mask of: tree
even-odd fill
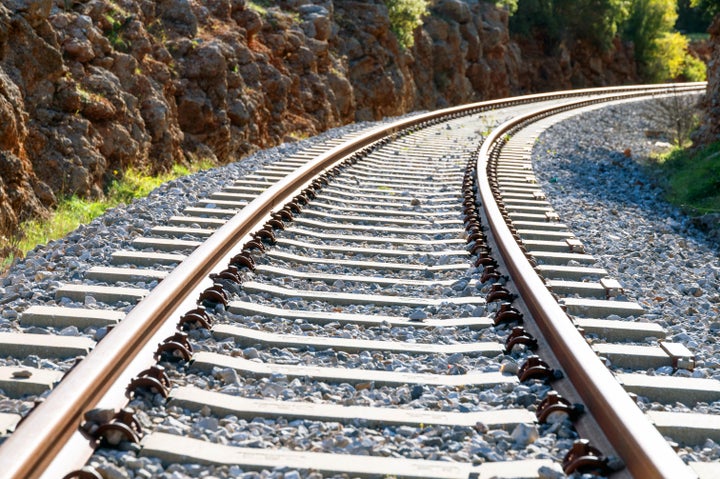
[[[713,15],[720,13],[720,0],[691,0],[691,7],[699,7],[704,10]]]
[[[633,42],[635,50],[635,58],[641,73],[647,78],[654,81],[681,80],[700,81],[705,79],[705,68],[703,63],[688,53],[688,41],[686,37],[673,30],[678,17],[676,0],[632,0],[629,18],[624,27],[624,36]]]
[[[686,37],[676,31],[670,33],[666,33],[655,42],[655,53],[651,60],[650,71],[654,72],[659,80],[673,80],[704,81],[706,75],[705,64],[700,60],[688,54],[688,41]]]
[[[398,39],[399,43],[405,48],[409,48],[413,46],[414,42],[414,31],[418,26],[422,25],[422,19],[428,12],[429,0],[384,0],[388,9],[391,26],[391,29]]]
[[[566,21],[568,33],[572,38],[584,40],[603,50],[610,48],[613,39],[617,34],[619,26],[623,24],[627,17],[628,13],[625,0],[555,0],[555,14]]]
[[[546,53],[551,54],[555,48],[563,43],[572,49],[577,41],[593,45],[600,51],[610,49],[613,41],[619,34],[634,43],[635,59],[640,72],[647,80],[656,81],[684,79],[698,81],[705,78],[704,66],[701,61],[691,56],[687,50],[687,39],[673,30],[677,19],[677,0],[522,0],[516,13],[510,20],[510,26],[513,33],[532,37],[543,44]],[[720,7],[720,0],[685,0],[703,4],[709,9],[711,4]]]
[[[693,5],[693,0],[678,0],[678,19],[674,28],[682,33],[702,33],[706,32],[712,19],[712,15],[708,12],[697,5]]]
[[[510,19],[510,30],[515,33],[525,36],[533,36],[538,32],[542,32],[542,37],[548,44],[552,45],[560,41],[561,37],[560,19],[554,16],[554,0],[523,0],[520,4],[518,10]]]
[[[627,17],[628,13],[626,6],[628,0],[523,0],[519,5],[518,10],[511,19],[511,29],[516,33],[527,35],[533,35],[537,33],[546,41],[547,46],[551,48],[562,42],[586,41],[604,51],[609,48],[620,27]]]
[[[636,51],[640,58],[645,58],[654,41],[672,29],[677,19],[677,14],[675,10],[675,2],[672,0],[634,0],[631,9],[631,13],[625,28],[629,38],[633,41]]]

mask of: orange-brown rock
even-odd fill
[[[707,82],[708,80],[707,93],[703,100],[702,106],[704,113],[704,118],[698,130],[693,137],[694,142],[698,144],[708,144],[714,142],[720,141],[720,15],[716,15],[708,31],[711,36],[708,45],[710,59],[707,70]]]
[[[603,56],[581,45],[561,47],[550,56],[532,42],[510,39],[507,13],[484,1],[435,0],[423,27],[415,31],[415,46],[405,51],[391,32],[387,9],[382,0],[282,0],[264,11],[243,0],[0,0],[0,233],[10,237],[21,219],[44,214],[60,195],[100,196],[115,172],[134,165],[159,172],[193,157],[207,157],[220,163],[233,161],[254,150],[358,120],[375,120],[392,115],[540,90],[627,82],[635,79],[631,53],[620,44]]]

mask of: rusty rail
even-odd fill
[[[590,105],[596,101],[582,101],[529,114],[510,120],[493,130],[479,151],[477,161],[478,195],[485,211],[487,221],[514,284],[543,335],[559,362],[566,377],[570,379],[588,410],[595,418],[612,446],[621,457],[633,477],[648,479],[697,479],[697,475],[682,461],[669,444],[650,422],[591,348],[552,295],[527,259],[507,225],[497,204],[489,182],[487,165],[492,155],[498,154],[505,136],[520,126],[545,117],[571,109]]]
[[[211,284],[207,276],[227,262],[236,246],[249,238],[250,232],[267,219],[276,206],[284,203],[319,175],[355,152],[406,129],[444,118],[472,114],[488,110],[547,100],[608,94],[649,94],[666,90],[668,85],[654,85],[568,91],[484,102],[442,110],[399,121],[373,130],[320,156],[270,188],[248,205],[200,246],[127,315],[125,319],[108,334],[83,361],[70,371],[47,399],[34,410],[0,448],[0,468],[5,478],[28,479],[40,477],[62,477],[65,473],[82,465],[93,452],[95,444],[79,431],[84,412],[97,407],[120,408],[127,404],[125,389],[131,379],[154,363],[153,354],[158,343],[174,331],[174,322],[169,320],[194,307],[197,294]],[[687,87],[699,88],[705,84],[692,84]],[[529,274],[520,269],[517,274]]]

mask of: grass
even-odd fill
[[[295,131],[289,133],[289,136],[295,140],[300,141],[308,139],[311,136],[306,132],[299,132]]]
[[[256,12],[269,21],[273,27],[289,28],[291,24],[300,24],[300,16],[298,12],[276,11],[274,14],[270,15],[269,9],[275,7],[276,3],[269,0],[252,0],[247,2],[247,7]]]
[[[710,38],[710,34],[708,33],[689,33],[684,35],[691,41],[702,41],[709,40]]]
[[[720,212],[720,142],[716,142],[698,150],[676,148],[658,158],[657,162],[660,174],[664,179],[664,184],[668,200],[692,214],[715,213]]]
[[[200,160],[188,166],[174,165],[169,173],[152,176],[141,170],[135,169],[129,169],[119,178],[112,182],[104,198],[100,200],[89,200],[73,196],[60,199],[56,208],[47,220],[34,219],[22,223],[15,238],[11,239],[11,245],[16,252],[0,259],[0,271],[5,271],[17,257],[22,257],[37,246],[62,237],[84,224],[88,223],[100,216],[108,210],[121,204],[127,204],[136,199],[147,196],[150,192],[165,182],[203,170],[211,168],[214,164],[208,160]]]
[[[111,0],[110,5],[111,9],[109,13],[105,15],[105,19],[109,24],[111,28],[109,32],[106,32],[106,36],[111,43],[114,49],[123,52],[127,52],[129,46],[121,36],[121,33],[127,25],[128,20],[132,18],[130,14],[116,3]]]
[[[273,6],[271,1],[265,0],[256,0],[247,2],[248,7],[258,13],[264,17],[267,15],[267,9]]]
[[[78,93],[81,99],[84,103],[100,102],[104,99],[103,95],[97,93],[91,92],[83,88],[78,84],[76,87]]]

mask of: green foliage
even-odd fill
[[[11,252],[10,254],[3,257],[0,257],[0,272],[4,272],[8,270],[12,265],[15,259],[15,257]]]
[[[106,36],[115,50],[123,52],[128,52],[129,46],[126,41],[122,38],[122,32],[133,17],[129,13],[114,2],[109,2],[110,12],[104,15],[110,29],[104,32]]]
[[[699,8],[703,10],[711,15],[714,15],[720,13],[720,0],[691,0],[690,5],[692,7]]]
[[[635,49],[635,57],[641,73],[651,81],[663,81],[683,79],[694,81],[701,81],[705,79],[705,68],[701,61],[691,56],[688,52],[688,38],[679,33],[672,30],[678,18],[676,9],[677,5],[675,0],[633,0],[630,16],[624,27],[625,38],[633,41]]]
[[[197,172],[210,169],[216,166],[214,162],[208,159],[202,159],[192,158],[191,164],[189,166],[181,164],[176,164],[172,166],[168,180],[190,175]]]
[[[409,48],[413,46],[414,42],[413,31],[423,23],[423,17],[428,14],[429,0],[384,0],[388,9],[391,26],[391,29],[396,36],[400,44],[404,48]]]
[[[650,70],[656,79],[661,81],[668,80],[677,80],[681,79],[691,81],[704,81],[706,77],[706,71],[705,64],[700,60],[692,56],[688,52],[688,39],[680,33],[674,32],[672,33],[666,33],[654,42],[653,56],[649,59],[650,63]]]
[[[652,45],[652,56],[647,59],[650,63],[650,70],[657,80],[670,79],[679,77],[683,69],[685,54],[687,47],[687,39],[682,35],[676,32],[671,33],[665,33],[659,38],[655,39]]]
[[[123,28],[123,23],[117,20],[110,15],[106,15],[106,18],[111,27],[109,31],[105,32],[107,37],[114,49],[123,52],[128,52],[128,45],[122,37],[121,32]]]
[[[523,0],[516,14],[510,18],[510,32],[528,37],[532,37],[537,36],[546,42],[546,49],[552,48],[562,40],[562,29],[561,20],[554,15],[554,2],[551,0]]]
[[[255,11],[264,17],[268,14],[267,9],[273,6],[271,1],[265,0],[255,0],[253,1],[247,1],[247,5],[250,9]]]
[[[103,214],[106,210],[148,195],[151,191],[163,183],[202,170],[211,168],[214,164],[208,160],[200,160],[188,166],[180,165],[174,165],[170,173],[152,176],[136,169],[127,170],[123,175],[112,182],[103,200],[89,200],[73,196],[60,199],[56,208],[47,220],[35,219],[24,222],[15,238],[11,238],[8,245],[2,245],[2,251],[10,256],[0,257],[0,271],[10,266],[15,257],[23,255],[37,246],[62,237],[84,224]]]
[[[631,10],[629,18],[625,25],[625,37],[633,42],[635,50],[635,57],[642,73],[655,80],[661,80],[669,67],[663,65],[662,60],[671,55],[662,51],[663,46],[673,46],[672,41],[664,37],[672,30],[677,19],[676,6],[675,0],[632,0]]]
[[[172,174],[166,174],[155,176],[150,176],[139,170],[131,168],[124,173],[120,179],[113,180],[106,194],[106,203],[108,208],[121,204],[126,204],[131,202],[135,199],[147,196],[151,191],[159,186],[164,182],[174,178]]]
[[[705,81],[707,78],[707,66],[703,61],[691,55],[686,52],[681,73],[679,77],[681,79],[692,82]]]
[[[652,81],[662,81],[682,79],[700,81],[705,79],[704,64],[687,52],[687,38],[673,31],[677,18],[677,0],[522,0],[517,11],[510,19],[510,28],[512,33],[530,37],[541,43],[547,54],[552,54],[560,44],[572,45],[577,41],[586,42],[602,51],[610,48],[615,37],[619,34],[634,44],[635,58],[639,70],[644,77]]]
[[[609,48],[612,44],[613,39],[628,15],[626,0],[523,0],[515,14],[511,19],[510,26],[512,32],[543,39],[546,43],[546,49],[551,49],[562,42],[571,43],[579,40],[588,42],[602,50]]]
[[[573,37],[587,41],[604,50],[610,48],[619,28],[625,21],[628,15],[625,0],[555,0],[558,5],[557,14],[566,20]]]
[[[659,172],[665,180],[665,189],[668,200],[695,214],[700,213],[720,212],[720,141],[698,150],[688,150],[677,148],[661,158],[659,162]]]
[[[519,0],[495,0],[495,5],[501,8],[505,8],[511,15],[517,11],[518,7]]]
[[[44,244],[51,240],[59,238],[74,230],[81,224],[89,222],[94,218],[104,213],[110,207],[103,202],[99,201],[89,201],[74,196],[60,200],[57,208],[49,220],[31,220],[21,224],[22,236],[18,244],[18,248],[25,253],[39,244]]]
[[[703,33],[707,32],[709,26],[713,16],[705,10],[697,6],[692,6],[693,0],[678,0],[678,19],[675,25],[675,29],[687,35],[695,33]]]

